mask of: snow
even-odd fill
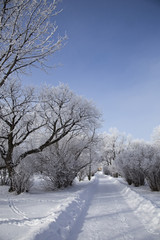
[[[3,186],[0,187],[0,240],[80,240],[84,239],[93,240],[150,240],[160,240],[160,192],[152,192],[146,187],[135,188],[127,185],[122,178],[114,178],[106,176],[101,173],[97,173],[91,182],[87,181],[81,182],[75,181],[72,187],[66,189],[53,192],[40,190],[36,192],[34,189],[31,193],[24,193],[20,195],[11,194],[7,192],[8,188]]]

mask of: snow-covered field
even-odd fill
[[[150,191],[147,186],[138,188],[130,187],[120,178],[116,179],[109,176],[105,176],[101,173],[97,173],[91,182],[85,181],[80,183],[75,181],[74,185],[64,190],[53,192],[47,192],[41,191],[29,193],[24,193],[18,196],[7,192],[7,187],[0,187],[0,240],[80,240],[84,239],[91,240],[142,240],[160,240],[160,193]]]

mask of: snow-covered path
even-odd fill
[[[83,239],[92,240],[159,240],[160,238],[159,233],[158,235],[148,232],[142,224],[139,218],[135,215],[135,211],[127,204],[124,194],[123,195],[124,186],[115,179],[111,178],[107,178],[103,175],[99,175],[98,179],[98,183],[94,190],[94,194],[91,200],[83,211],[77,222],[71,232],[69,236],[68,240],[85,240]],[[149,220],[152,221],[152,219]]]
[[[85,240],[147,240],[160,240],[160,193],[152,192],[146,189],[147,186],[141,187],[137,189],[132,186],[128,186],[126,182],[121,178],[116,179],[109,176],[106,176],[101,173],[97,173],[90,182],[86,178],[83,182],[79,182],[75,179],[73,186],[63,190],[52,192],[39,191],[37,192],[25,193],[18,195],[8,193],[8,187],[4,186],[0,186],[0,240]]]

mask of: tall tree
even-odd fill
[[[11,181],[11,186],[10,190],[15,190],[16,186],[15,177],[15,170],[22,160],[31,155],[41,152],[48,147],[58,142],[70,133],[74,133],[78,135],[81,131],[91,132],[93,128],[97,127],[100,115],[93,104],[82,98],[76,95],[65,86],[61,85],[57,87],[45,87],[40,94],[36,99],[32,89],[22,90],[20,85],[15,81],[9,81],[7,85],[6,82],[0,90],[0,123],[2,127],[0,130],[0,152],[3,162],[1,169],[7,167]]]
[[[14,155],[15,149],[22,145],[30,135],[30,134],[34,132],[43,126],[44,126],[43,121],[37,121],[37,114],[35,111],[35,104],[33,104],[34,96],[34,88],[22,89],[20,83],[16,81],[9,81],[7,85],[6,82],[0,90],[0,122],[1,126],[0,131],[0,155],[3,160],[3,164],[2,164],[0,169],[7,168],[9,175],[10,179],[12,180],[12,176],[14,173],[14,166],[17,164],[15,158],[14,160]],[[11,182],[11,190],[12,188],[12,181]]]
[[[0,2],[0,88],[12,73],[24,72],[27,67],[32,66],[38,63],[41,67],[45,66],[46,57],[52,54],[56,51],[61,48],[63,39],[65,39],[56,35],[57,30],[57,26],[54,21],[54,17],[59,13],[56,9],[58,0],[4,0]]]

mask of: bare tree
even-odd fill
[[[56,51],[61,48],[64,37],[56,36],[57,29],[57,25],[54,21],[54,17],[59,13],[56,9],[58,0],[4,0],[0,2],[0,87],[2,86],[7,78],[14,73],[24,72],[27,67],[39,63],[41,67],[45,66],[46,57],[52,54]]]

